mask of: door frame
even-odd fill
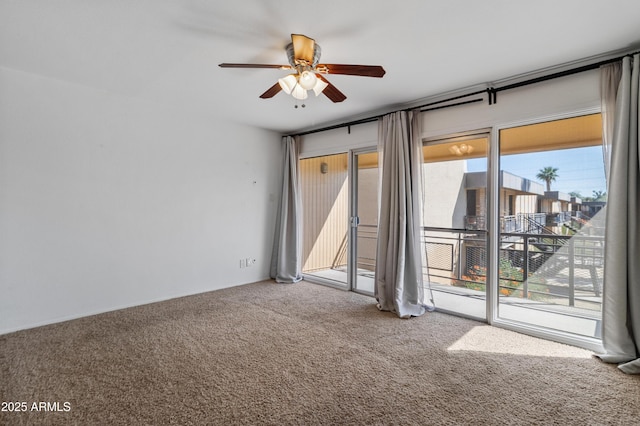
[[[455,143],[480,138],[486,138],[487,142],[487,169],[486,192],[486,222],[487,256],[486,260],[487,264],[486,272],[487,274],[485,288],[485,308],[484,317],[477,316],[462,312],[445,309],[441,309],[435,304],[438,311],[479,321],[486,321],[488,324],[493,315],[490,304],[491,295],[494,291],[491,286],[492,260],[490,246],[491,239],[490,237],[492,225],[492,216],[490,204],[493,191],[491,181],[491,152],[493,144],[494,130],[492,127],[486,127],[473,130],[461,131],[422,139],[422,146],[442,144]]]
[[[351,149],[349,152],[349,160],[348,164],[349,170],[349,229],[348,250],[349,252],[347,265],[348,271],[348,290],[374,297],[375,292],[362,291],[357,285],[358,276],[357,271],[358,259],[357,235],[359,222],[358,207],[358,167],[357,159],[359,155],[365,154],[378,153],[377,145],[363,148]],[[379,204],[376,208],[379,214]]]
[[[374,296],[374,292],[363,291],[357,287],[357,226],[352,226],[352,218],[357,217],[357,186],[358,180],[357,155],[373,153],[378,151],[376,145],[372,145],[365,147],[359,147],[345,151],[333,152],[333,151],[311,156],[301,156],[298,160],[303,160],[311,158],[335,155],[347,154],[348,201],[348,216],[344,218],[348,223],[347,248],[347,281],[345,283],[313,275],[303,275],[305,280],[315,283],[343,290],[351,291],[370,296]]]
[[[487,322],[491,325],[530,335],[544,339],[588,349],[597,352],[602,352],[602,342],[597,339],[552,329],[545,329],[536,326],[501,318],[498,311],[499,301],[498,295],[499,275],[498,261],[499,257],[500,226],[499,222],[500,208],[500,184],[499,180],[500,170],[500,130],[583,116],[602,112],[600,107],[592,107],[560,113],[533,117],[521,120],[499,123],[492,127],[488,163],[488,217],[488,233],[489,243],[487,257],[490,266],[487,270]]]

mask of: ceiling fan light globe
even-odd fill
[[[328,85],[329,84],[324,81],[316,78],[316,83],[313,87],[313,90],[316,96],[320,95],[323,91]]]
[[[284,92],[290,95],[297,85],[297,80],[295,75],[294,74],[290,74],[285,77],[278,80],[278,82]]]
[[[307,91],[298,84],[292,89],[291,95],[295,98],[299,100],[302,100],[307,99],[308,96]]]
[[[314,72],[313,72],[306,70],[301,73],[301,74],[299,78],[299,83],[302,88],[306,90],[310,90],[314,88],[318,79]]]

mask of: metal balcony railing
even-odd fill
[[[603,267],[604,241],[603,237],[576,235],[570,236],[514,232],[501,232],[499,295],[574,306],[579,302],[596,310],[601,310],[601,286]],[[434,283],[482,291],[486,291],[487,254],[486,231],[424,227],[422,236],[425,246],[428,266],[425,270],[425,278]]]
[[[359,224],[357,230],[357,242],[358,246],[357,257],[357,268],[361,270],[375,271],[375,255],[377,247],[377,232],[378,228],[377,225],[363,224]]]
[[[572,236],[542,233],[542,228],[529,224],[527,226],[536,232],[502,232],[499,253],[499,294],[503,297],[514,297],[536,301],[573,307],[578,305],[593,310],[600,310],[602,302],[602,276],[604,265],[604,237],[577,234]],[[487,263],[487,231],[480,229],[476,230],[447,228],[423,227],[421,238],[425,252],[424,279],[436,287],[457,287],[482,293],[486,293]],[[357,268],[364,273],[375,270],[375,254],[377,239],[377,225],[360,224],[357,234],[358,245]],[[511,224],[523,224],[525,220],[516,216],[504,218],[505,229],[510,229]],[[535,217],[525,219],[535,221]],[[341,253],[346,248],[341,246]]]
[[[574,214],[580,212],[571,212],[567,211],[556,213],[519,213],[515,215],[500,216],[500,230],[504,233],[514,233],[553,234],[557,233],[549,228],[573,223],[571,221],[580,217]],[[465,230],[486,230],[486,220],[484,216],[465,216]]]

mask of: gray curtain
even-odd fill
[[[284,156],[283,161],[283,177],[281,198],[276,222],[271,264],[270,277],[281,283],[294,283],[302,280],[302,205],[300,187],[299,162],[299,141],[298,137],[287,136],[282,139]]]
[[[425,304],[422,271],[422,251],[420,242],[422,198],[421,184],[422,180],[422,148],[420,111],[400,111],[384,116],[379,120],[378,133],[378,145],[381,156],[380,166],[381,171],[380,206],[378,237],[375,273],[375,294],[379,309],[396,313],[401,318],[423,315],[430,308]]]
[[[621,76],[621,63],[617,62],[601,67],[600,82],[601,104],[603,135],[603,152],[605,171],[605,176],[608,182],[609,176],[609,169],[611,161],[611,146],[613,138],[613,131],[615,123],[615,111],[617,91]]]
[[[640,374],[640,253],[638,249],[640,241],[640,200],[638,196],[640,171],[638,123],[640,55],[636,54],[633,58],[625,57],[622,62],[621,76],[617,85],[609,83],[612,68],[602,72],[603,103],[609,100],[605,113],[614,115],[602,117],[604,123],[612,122],[610,161],[607,188],[607,199],[603,312],[603,344],[605,353],[598,355],[603,361],[619,364],[619,368],[627,374]],[[604,130],[605,140],[608,136],[606,126]],[[615,96],[607,90],[616,90]],[[611,103],[615,98],[615,106]]]

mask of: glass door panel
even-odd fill
[[[300,160],[301,187],[303,208],[303,274],[310,279],[344,288],[349,288],[348,268],[349,209],[349,194],[348,154],[344,153]]]
[[[374,295],[374,279],[378,224],[378,184],[379,180],[378,165],[378,152],[356,152],[353,156],[353,168],[355,175],[353,179],[354,188],[353,193],[352,220],[353,240],[356,243],[351,246],[353,251],[352,289],[359,292]]]
[[[486,320],[487,238],[486,218],[487,204],[487,158],[489,135],[484,133],[430,142],[424,146],[423,184],[424,200],[423,210],[424,222],[422,237],[426,253],[425,284],[430,283],[437,309]]]
[[[577,336],[597,339],[601,338],[602,283],[606,201],[606,187],[602,152],[601,119],[600,113],[584,116],[504,129],[499,132],[500,156],[498,286],[498,319]]]

